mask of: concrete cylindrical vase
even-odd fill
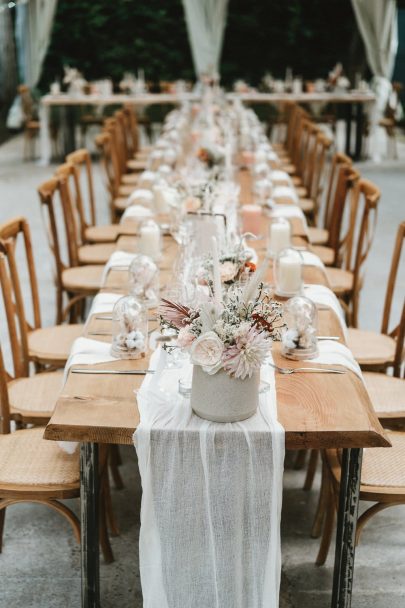
[[[260,372],[254,373],[251,378],[240,379],[232,377],[222,369],[215,374],[210,375],[203,371],[202,366],[194,365],[192,381],[191,398],[191,406],[195,414],[204,419],[217,422],[234,422],[243,420],[252,416],[257,410],[259,399]]]

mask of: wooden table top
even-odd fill
[[[311,374],[276,375],[278,418],[285,430],[286,448],[368,447],[389,446],[383,430],[374,412],[367,392],[361,380],[350,370],[343,375]],[[144,376],[83,375],[70,373],[45,432],[46,439],[118,444],[131,444],[133,434],[139,423],[139,415],[134,392],[142,383]],[[339,336],[344,344],[344,338],[339,321],[331,309],[318,308],[319,335]],[[161,265],[161,287],[168,284],[172,275],[172,266],[177,247],[172,238],[164,237],[164,254]],[[111,335],[92,336],[93,332],[111,332],[111,320],[91,317],[88,321],[85,335],[90,338],[111,342]],[[127,286],[126,272],[112,270],[108,276],[105,290],[125,293]],[[148,367],[149,356],[139,360],[118,360],[108,363],[108,369],[144,369]],[[308,283],[327,284],[326,276],[319,268],[310,266],[304,269],[304,281]],[[287,361],[280,356],[280,344],[275,344],[273,351],[275,363],[281,366],[298,367],[302,362]],[[135,236],[121,236],[117,242],[117,249],[135,250]],[[240,175],[242,190],[242,201],[249,202],[249,191],[247,178],[245,172]],[[258,241],[254,244],[260,260],[264,255],[265,249],[264,242]],[[88,369],[106,368],[107,363],[84,366]],[[266,280],[272,284],[272,269],[270,265]],[[304,243],[304,237],[298,236],[299,242]],[[150,318],[154,317],[156,311],[150,311]],[[265,231],[268,220],[263,219]]]

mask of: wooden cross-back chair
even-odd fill
[[[25,376],[29,373],[28,362],[32,360],[37,366],[47,366],[59,368],[64,366],[69,355],[73,341],[82,334],[83,325],[64,325],[42,328],[41,324],[40,301],[31,235],[27,221],[20,216],[0,225],[0,250],[4,254],[1,263],[0,282],[6,310],[12,346],[13,356],[17,357],[20,350],[17,346],[17,334],[15,325],[13,321],[17,321],[19,338],[23,357],[22,369]],[[30,294],[23,294],[22,284],[20,279],[23,269],[28,277],[27,290]],[[16,250],[20,242],[23,249],[23,256],[17,259]],[[32,322],[27,321],[27,307],[30,303]]]
[[[390,507],[401,505],[405,505],[405,432],[387,432],[387,438],[393,443],[391,448],[376,448],[364,450],[362,466],[360,492],[360,500],[374,503],[361,514],[354,523],[356,527],[356,544],[358,544],[365,526],[374,515]],[[323,462],[322,485],[317,512],[311,534],[315,538],[321,536],[320,548],[316,560],[316,565],[323,565],[327,557],[333,533],[335,515],[338,510],[342,460],[340,450],[333,449],[323,452]]]
[[[70,154],[66,157],[66,161],[74,166],[75,174],[76,192],[77,202],[82,205],[78,209],[80,219],[81,237],[83,243],[104,243],[115,242],[119,233],[119,226],[111,224],[105,225],[96,225],[96,201],[94,193],[94,184],[92,166],[90,152],[86,149],[80,149]],[[81,185],[81,178],[84,173],[87,184],[87,202],[85,196],[83,196]],[[86,207],[88,210],[86,214]]]
[[[404,358],[405,310],[405,300],[403,289],[398,296],[402,305],[402,312],[395,323],[392,318],[393,298],[398,286],[399,271],[404,263],[403,248],[405,237],[405,220],[398,227],[390,270],[388,278],[380,333],[349,328],[348,343],[354,355],[364,370],[379,372],[384,372],[389,368],[393,369],[394,376],[399,377]],[[376,391],[380,382],[373,374],[367,377],[371,385],[372,382]],[[386,383],[385,379],[380,381]]]
[[[77,317],[78,310],[86,297],[93,296],[100,290],[103,270],[102,265],[91,265],[79,266],[79,258],[77,240],[77,229],[70,199],[68,185],[64,177],[55,177],[39,185],[38,192],[47,232],[48,241],[54,261],[55,271],[57,317],[57,324],[61,323],[69,312],[71,321]],[[63,223],[63,230],[58,224],[57,217],[62,217]],[[67,305],[64,307],[64,296],[67,296]]]
[[[76,239],[78,261],[80,265],[97,264],[106,264],[109,258],[115,250],[115,244],[111,243],[83,244],[83,233],[85,233],[86,225],[84,216],[82,190],[81,191],[80,177],[73,163],[67,162],[57,168],[55,174],[65,180],[67,185],[66,192],[66,203],[72,211],[66,215],[74,224],[74,229],[71,233]]]
[[[135,188],[135,185],[131,186],[127,185],[121,183],[121,176],[118,159],[116,154],[113,136],[109,131],[106,130],[96,137],[95,142],[97,147],[100,151],[102,164],[106,177],[107,183],[107,187],[110,197],[111,220],[114,224],[125,210],[128,205],[128,198]]]
[[[122,110],[123,114],[123,123],[126,134],[128,146],[128,152],[127,169],[130,171],[143,171],[146,167],[147,156],[149,153],[151,148],[142,150],[140,148],[139,127],[138,120],[134,106],[131,104],[125,104]]]
[[[15,417],[12,402],[12,389],[14,385],[25,383],[25,389],[29,399],[35,401],[37,395],[33,391],[35,387],[32,382],[28,386],[28,382],[37,378],[41,380],[49,374],[40,374],[33,378],[10,381],[4,365],[2,351],[0,346],[0,554],[2,550],[6,509],[16,504],[27,502],[40,504],[52,509],[64,517],[69,522],[78,543],[80,543],[80,522],[75,514],[62,500],[80,498],[80,474],[78,449],[73,455],[63,451],[57,442],[44,440],[44,427],[40,426],[12,431],[10,423]],[[107,518],[112,523],[112,512],[110,508],[110,490],[107,470],[108,450],[103,448],[100,455],[100,492],[99,496],[100,506],[100,543],[106,564],[114,561],[107,528]],[[43,390],[43,396],[47,395]]]
[[[109,132],[112,137],[112,151],[116,156],[119,175],[120,189],[127,187],[130,193],[136,186],[138,181],[138,175],[135,173],[130,171],[127,165],[129,159],[128,154],[128,150],[127,137],[125,127],[124,114],[121,110],[116,112],[114,117],[105,122],[105,129]]]
[[[351,206],[351,216],[347,236],[343,241],[335,234],[340,243],[344,243],[344,268],[326,267],[326,273],[333,291],[338,296],[345,308],[348,320],[353,327],[357,327],[358,319],[358,312],[360,292],[363,284],[363,276],[364,264],[368,256],[374,237],[377,218],[377,209],[381,194],[379,188],[368,180],[360,179],[353,187]],[[354,244],[355,228],[358,224],[357,241]],[[351,176],[357,173],[350,168]],[[334,225],[333,214],[331,227]]]
[[[333,154],[328,171],[327,187],[323,206],[318,214],[323,217],[322,227],[309,227],[308,230],[309,238],[312,245],[329,245],[329,232],[331,217],[331,210],[333,203],[336,188],[340,165],[352,166],[352,160],[345,154],[337,152]]]
[[[328,241],[327,246],[312,246],[313,253],[316,253],[326,266],[341,267],[347,256],[350,260],[354,228],[355,230],[356,215],[359,193],[355,188],[360,178],[360,174],[356,171],[352,165],[347,165],[343,163],[337,163],[335,167],[333,175],[333,188],[329,188],[328,196],[330,196],[329,207],[328,230]]]
[[[10,268],[4,250],[4,246],[0,242],[0,280],[6,320],[6,324],[11,353],[12,371],[8,372],[4,371],[4,375],[9,385],[8,397],[9,401],[9,408],[8,417],[15,421],[18,425],[25,424],[42,424],[48,421],[51,415],[62,385],[62,372],[48,372],[29,377],[30,370],[29,347],[24,321],[23,297],[18,285],[13,290],[13,280],[15,273],[15,268]]]
[[[306,153],[306,160],[303,178],[303,184],[304,188],[301,193],[299,186],[297,190],[300,197],[299,205],[308,218],[312,223],[316,223],[318,215],[324,182],[325,172],[325,166],[327,154],[333,142],[311,122],[308,145]]]

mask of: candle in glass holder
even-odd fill
[[[298,251],[291,248],[288,248],[281,251],[276,258],[275,267],[276,291],[277,294],[283,296],[292,296],[300,293],[302,288],[302,270],[303,262],[301,254]]]
[[[242,230],[244,233],[249,232],[257,236],[261,233],[262,215],[262,210],[261,206],[253,204],[249,204],[247,205],[243,205],[241,209],[242,223]]]
[[[291,228],[290,224],[286,219],[282,218],[278,218],[270,223],[269,239],[270,239],[269,247],[270,255],[274,257],[282,250],[290,247],[291,241]]]
[[[139,253],[141,253],[150,257],[154,260],[160,259],[161,249],[161,238],[159,226],[152,220],[147,220],[141,224],[139,233],[138,246]]]

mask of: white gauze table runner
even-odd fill
[[[280,523],[284,453],[284,430],[278,422],[274,374],[269,365],[262,368],[262,379],[270,383],[271,390],[261,395],[258,412],[246,421],[222,424],[205,421],[192,413],[189,402],[177,393],[178,379],[191,372],[187,365],[180,369],[165,370],[159,379],[147,375],[137,396],[140,415],[140,424],[134,435],[143,491],[142,497],[140,543],[140,568],[144,608],[269,608],[278,606],[281,565],[280,546]],[[160,355],[160,348],[152,356],[150,367],[156,368]]]

